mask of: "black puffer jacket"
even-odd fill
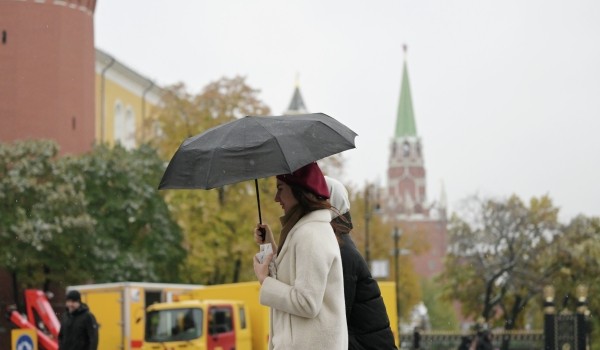
[[[348,325],[349,349],[376,349],[380,350],[397,349],[392,332],[384,303],[377,281],[372,278],[366,262],[357,249],[349,234],[340,234],[340,242],[344,279],[347,325]]]
[[[67,312],[64,317],[61,326],[58,338],[59,342],[59,350],[97,350],[98,346],[98,326],[95,317],[89,310],[88,306],[82,303],[80,307],[72,313]]]

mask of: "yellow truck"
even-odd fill
[[[190,300],[173,303],[163,303],[149,306],[146,318],[146,334],[143,349],[147,350],[182,349],[201,349],[206,350],[211,349],[242,349],[253,349],[252,340],[252,319],[249,315],[246,306],[242,301],[230,300]]]
[[[396,286],[395,282],[385,281],[378,281],[378,285],[379,285],[386,309],[389,318],[390,324],[391,329],[394,335],[395,340],[395,344],[399,344],[399,333],[398,335],[399,324],[397,312]]]
[[[258,282],[245,282],[201,287],[174,297],[175,301],[155,304],[148,306],[146,316],[146,332],[143,350],[175,349],[235,350],[262,350],[267,349],[269,326],[269,308],[259,304],[259,296],[260,286]],[[378,281],[395,338],[398,344],[395,287],[394,282]]]
[[[155,304],[148,307],[146,315],[146,334],[143,350],[176,349],[184,348],[213,350],[220,349],[226,350],[233,349],[239,350],[266,349],[269,331],[269,309],[259,304],[259,296],[260,286],[258,282],[244,282],[237,283],[199,287],[176,297],[174,302]],[[192,325],[196,328],[193,332],[190,328],[185,335],[181,335],[182,330],[186,330]],[[195,320],[190,323],[190,317]]]
[[[68,286],[66,291],[77,290],[81,293],[82,301],[88,305],[95,316],[99,325],[99,349],[106,350],[138,350],[142,348],[144,336],[144,323],[146,307],[155,303],[171,302],[179,295],[197,289],[200,285],[152,283],[126,282],[113,283]]]

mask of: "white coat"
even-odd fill
[[[317,210],[307,214],[298,221],[290,231],[281,251],[275,260],[276,266],[276,278],[268,277],[263,282],[260,292],[260,303],[271,308],[269,349],[282,350],[331,349],[348,350],[348,337],[346,323],[342,265],[339,246],[334,233],[330,225],[331,215],[329,210]]]

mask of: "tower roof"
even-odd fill
[[[412,100],[407,67],[406,59],[403,66],[403,73],[401,87],[400,98],[398,106],[395,134],[395,138],[410,136],[417,136]]]
[[[303,114],[308,113],[308,111],[305,104],[301,94],[300,91],[298,84],[297,84],[294,90],[294,92],[288,108],[285,114]]]

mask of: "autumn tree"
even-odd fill
[[[474,316],[478,314],[487,322],[494,322],[497,316],[501,317],[505,329],[510,330],[522,323],[521,317],[532,300],[540,295],[544,285],[549,284],[560,268],[559,264],[546,258],[552,250],[555,239],[560,231],[560,226],[557,220],[558,209],[554,207],[549,197],[532,198],[527,206],[515,195],[505,200],[488,199],[484,200],[473,198],[467,201],[462,216],[453,215],[449,227],[450,239],[449,250],[441,280],[445,287],[446,296],[460,301],[466,315]],[[503,343],[503,348],[509,346]]]
[[[63,284],[80,282],[93,267],[95,260],[93,249],[95,229],[95,220],[88,213],[84,192],[85,180],[82,174],[75,174],[69,171],[67,162],[57,157],[59,149],[54,141],[39,140],[18,142],[0,145],[0,267],[9,270],[13,276],[14,298],[18,300],[18,288],[41,288],[47,291],[51,283],[59,282]]]
[[[571,220],[563,229],[563,234],[557,237],[556,248],[553,255],[561,266],[560,272],[556,277],[553,284],[556,288],[559,295],[573,295],[574,288],[578,285],[584,285],[589,286],[589,295],[597,295],[600,291],[600,251],[600,217],[587,217],[583,215],[579,215]],[[600,313],[600,301],[596,298],[590,298],[590,308],[596,311],[594,314]]]
[[[161,158],[169,160],[183,140],[216,126],[249,115],[268,115],[271,110],[258,98],[259,90],[250,87],[246,82],[244,77],[237,76],[233,78],[222,78],[207,85],[200,94],[194,95],[188,92],[186,87],[183,83],[179,83],[165,89],[162,98],[161,107],[154,109],[152,114],[143,127],[147,130],[144,134],[149,136],[148,142],[158,150]]]
[[[563,232],[557,239],[554,251],[548,258],[554,260],[561,268],[552,281],[551,285],[556,289],[557,305],[561,306],[561,300],[568,300],[570,310],[574,310],[576,295],[576,288],[581,285],[588,288],[588,307],[590,311],[593,332],[597,332],[600,322],[594,315],[600,314],[600,298],[596,298],[600,291],[600,217],[588,217],[580,214],[563,227]],[[596,343],[591,345],[594,350],[600,349],[600,343]],[[592,335],[592,339],[597,339],[598,335]]]
[[[252,259],[257,249],[252,237],[252,230],[258,219],[256,197],[253,181],[238,183],[211,190],[179,190],[165,191],[165,197],[185,234],[184,246],[187,252],[187,258],[184,266],[183,277],[185,282],[210,284],[248,280],[253,279]],[[165,162],[169,160],[183,140],[213,127],[247,115],[268,115],[269,109],[258,97],[259,91],[249,86],[243,77],[223,78],[206,86],[200,94],[194,95],[187,92],[185,86],[181,84],[169,88],[163,98],[162,108],[157,109],[152,119],[159,132],[152,142]],[[268,179],[259,179],[262,213],[264,221],[273,225],[274,232],[278,232],[278,217],[281,213],[273,201],[275,183]]]

